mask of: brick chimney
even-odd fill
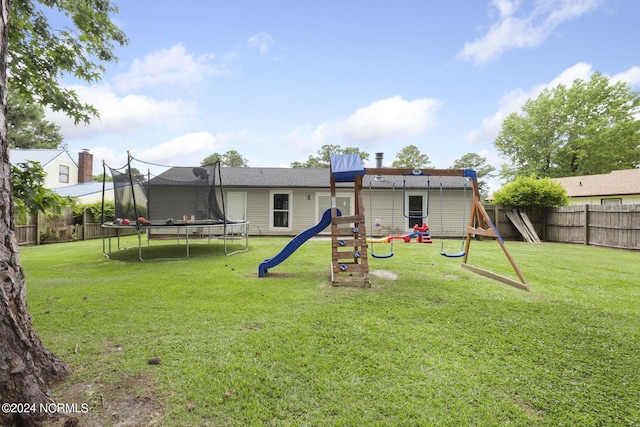
[[[93,155],[87,149],[83,149],[83,150],[79,152],[78,165],[78,183],[84,183],[92,181],[92,177]]]

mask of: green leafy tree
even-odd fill
[[[453,169],[473,169],[476,173],[479,190],[484,199],[488,195],[487,182],[481,178],[488,177],[494,177],[496,168],[486,163],[486,158],[482,157],[476,153],[468,153],[454,161]]]
[[[204,158],[201,162],[201,166],[212,165],[216,163],[221,160],[222,156],[218,153],[216,152]]]
[[[8,126],[8,142],[10,148],[33,149],[56,149],[61,147],[63,139],[59,126],[49,121],[45,120],[45,111],[42,106],[34,102],[34,100],[21,94],[11,85],[8,88],[7,110]]]
[[[414,145],[410,145],[403,148],[396,156],[396,161],[395,159],[390,167],[397,168],[426,168],[431,166],[431,164],[428,155],[422,154],[418,148]]]
[[[86,122],[99,114],[94,107],[82,102],[73,90],[64,88],[59,82],[63,76],[70,75],[87,82],[97,82],[105,69],[103,64],[117,60],[114,52],[115,46],[127,44],[126,37],[111,20],[111,16],[118,8],[109,0],[42,0],[41,4],[27,0],[9,0],[0,0],[0,98],[3,102],[0,117],[1,170],[0,185],[0,240],[5,244],[0,256],[3,274],[0,293],[0,355],[6,366],[0,370],[0,388],[3,402],[28,402],[36,407],[52,402],[49,387],[67,376],[71,371],[69,365],[43,346],[34,328],[27,310],[24,272],[21,266],[14,224],[15,213],[11,185],[11,168],[8,161],[7,96],[8,74],[12,85],[20,95],[37,103],[65,113],[77,123]],[[47,414],[39,411],[24,413],[0,413],[0,426],[41,426]],[[70,21],[60,29],[52,28],[46,16],[47,10],[56,13],[56,18],[65,17]]]
[[[332,145],[326,144],[319,149],[316,156],[309,156],[307,162],[294,162],[290,164],[291,167],[296,168],[326,168],[330,167],[330,155],[347,154],[359,154],[364,164],[369,158],[369,154],[355,147],[349,147],[343,148],[337,145]]]
[[[93,175],[92,177],[92,181],[97,182],[102,182],[104,181],[109,182],[113,182],[113,180],[112,176],[108,174],[100,173],[101,174]]]
[[[235,150],[230,150],[223,154],[221,162],[221,166],[234,167],[247,167],[249,161],[240,154],[240,153]]]
[[[12,165],[12,189],[14,201],[16,209],[16,215],[23,216],[40,212],[52,215],[60,214],[64,207],[72,205],[73,201],[69,198],[62,197],[52,190],[45,188],[44,184],[46,177],[46,173],[39,162],[28,161],[16,165]]]
[[[640,163],[640,92],[634,91],[624,82],[612,83],[602,73],[594,73],[589,81],[578,79],[569,87],[562,85],[542,91],[535,100],[528,100],[519,113],[512,113],[504,120],[501,131],[494,143],[499,153],[509,161],[500,171],[501,176],[508,179],[519,176],[556,177],[609,173],[613,170],[636,168]]]
[[[221,166],[230,167],[248,167],[248,160],[241,155],[238,151],[234,150],[229,150],[223,154],[215,153],[211,154],[201,161],[202,166],[214,164],[219,161]]]
[[[6,38],[9,48],[6,53],[7,57],[7,66],[10,71],[10,82],[22,96],[36,100],[39,104],[48,106],[54,111],[62,111],[74,120],[76,124],[83,122],[88,123],[92,117],[100,116],[97,109],[91,105],[82,102],[74,91],[59,84],[60,76],[71,75],[82,81],[98,82],[106,69],[104,64],[117,61],[114,48],[128,44],[126,36],[111,20],[111,16],[119,10],[112,0],[20,0],[12,3],[9,13],[9,23]],[[61,28],[52,28],[46,13],[52,11],[67,19],[68,23]]]
[[[146,182],[148,180],[148,176],[146,173],[142,173],[138,168],[132,167],[130,170],[131,178],[135,181],[142,183]],[[129,174],[129,172],[128,168],[125,173]]]
[[[506,184],[499,190],[493,193],[493,203],[503,205],[512,208],[522,208],[526,207],[539,208],[562,206],[568,205],[569,199],[565,188],[559,183],[548,178],[537,179],[530,177],[519,177],[514,180]]]

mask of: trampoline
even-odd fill
[[[249,243],[248,238],[249,222],[245,220],[229,220],[226,210],[220,163],[200,167],[166,166],[142,161],[134,158],[128,153],[126,165],[118,168],[110,167],[103,162],[104,173],[102,205],[103,255],[110,259],[113,249],[122,250],[120,238],[126,235],[137,235],[138,257],[141,261],[147,260],[143,255],[145,244],[142,236],[146,236],[146,247],[154,239],[176,239],[178,244],[185,243],[185,258],[189,259],[189,245],[196,241],[209,243],[214,239],[223,242],[225,256],[248,251]],[[105,191],[112,183],[115,205],[114,220],[105,222]],[[240,242],[240,248],[231,248],[231,242]],[[111,176],[112,182],[107,182],[107,176]],[[178,258],[154,258],[157,260]],[[112,244],[112,239],[116,239],[116,244]]]

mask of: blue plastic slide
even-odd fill
[[[278,254],[271,258],[265,259],[259,266],[259,277],[265,277],[267,270],[279,264],[289,257],[292,253],[308,240],[319,233],[331,224],[331,209],[327,209],[323,214],[319,223],[303,231],[293,238]],[[337,216],[341,216],[341,212],[337,209]]]

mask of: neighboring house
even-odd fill
[[[67,151],[60,149],[10,149],[10,160],[11,164],[16,165],[29,161],[38,162],[44,170],[46,174],[44,188],[53,189],[69,185],[73,185],[78,183],[78,165],[71,157]]]
[[[78,163],[74,161],[66,150],[59,149],[10,149],[10,164],[16,165],[30,161],[38,162],[46,173],[44,187],[53,190],[61,196],[67,196],[76,197],[80,203],[91,203],[102,200],[102,183],[92,182],[93,156],[88,150],[83,150],[78,153]],[[112,200],[112,187],[108,185],[108,191],[105,198]]]
[[[567,191],[570,201],[570,205],[595,204],[640,204],[640,169],[631,169],[627,170],[618,170],[605,174],[578,176],[573,177],[555,178],[553,180],[562,184]]]
[[[247,167],[236,168],[222,167],[220,172],[223,184],[225,209],[229,220],[245,220],[250,222],[250,234],[255,235],[294,235],[318,223],[324,211],[331,207],[330,186],[330,172],[328,168],[269,168]],[[384,176],[381,182],[374,176],[365,175],[363,182],[363,195],[367,233],[379,236],[393,234],[404,234],[413,230],[413,224],[425,222],[429,224],[432,236],[463,236],[467,226],[473,198],[472,184],[462,177],[394,176]],[[152,222],[201,214],[202,206],[193,206],[197,189],[168,184],[163,190],[156,189],[149,201],[149,218]],[[346,215],[353,214],[355,201],[353,184],[338,184],[336,206]],[[169,182],[187,181],[193,174],[190,168],[173,168],[158,176]],[[218,193],[218,204],[222,204],[222,194]],[[375,223],[382,225],[376,229]]]
[[[103,198],[103,183],[92,181],[63,187],[56,188],[55,192],[61,196],[66,197],[72,197],[77,199],[79,203],[86,204],[90,204],[96,202],[101,202]],[[105,185],[105,191],[104,200],[113,200],[113,185],[108,181]]]

